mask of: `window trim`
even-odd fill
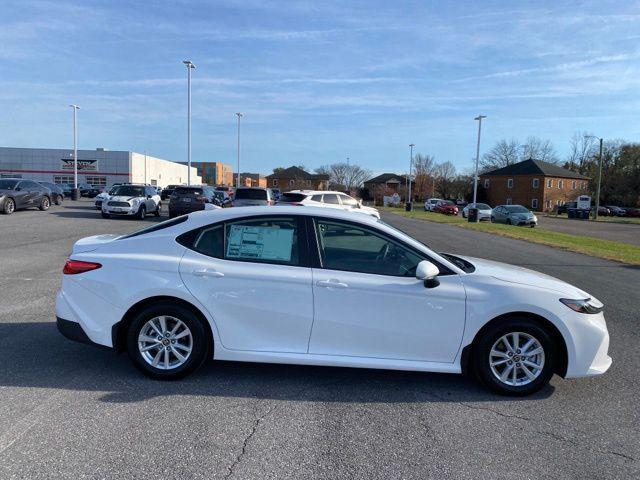
[[[539,183],[540,183],[538,178],[533,178],[532,181],[532,188],[536,189],[539,188]]]
[[[533,209],[537,209],[538,207],[538,203],[539,203],[537,198],[532,198],[531,201],[531,208]]]
[[[201,255],[214,259],[222,261],[275,265],[284,267],[303,268],[311,268],[311,263],[309,259],[310,245],[308,239],[308,229],[305,223],[305,216],[297,214],[260,214],[217,221],[194,229],[184,233],[176,237],[176,241],[186,248]],[[227,224],[266,219],[287,219],[292,218],[297,221],[298,235],[298,264],[295,265],[268,260],[247,259],[237,258],[225,258],[227,235]],[[223,250],[222,257],[216,257],[195,248],[194,244],[204,230],[214,228],[222,224],[223,232]]]
[[[507,188],[510,189],[514,188],[514,179],[512,178],[508,178],[507,181]]]
[[[547,178],[547,188],[553,188],[553,179],[549,178],[548,180]]]
[[[400,275],[390,275],[378,273],[362,272],[350,270],[340,270],[324,268],[322,264],[322,256],[320,250],[320,243],[317,236],[318,235],[317,222],[322,221],[341,223],[366,230],[370,230],[375,234],[410,251],[423,259],[431,262],[439,268],[440,272],[439,276],[457,275],[457,273],[438,260],[395,237],[392,236],[381,230],[370,226],[347,220],[328,217],[316,216],[309,216],[307,219],[307,226],[308,230],[307,234],[310,250],[313,254],[312,261],[312,268],[316,268],[324,270],[341,271],[363,275],[369,275],[399,278],[416,278]]]
[[[484,178],[484,188],[486,189],[490,187],[490,179],[486,178],[485,180]]]

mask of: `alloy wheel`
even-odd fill
[[[15,208],[15,204],[12,199],[8,199],[5,208],[6,213],[8,214],[12,214],[14,212]]]
[[[138,349],[145,362],[155,368],[163,370],[172,370],[185,364],[189,358],[193,349],[193,336],[191,331],[184,322],[175,317],[163,315],[155,317],[147,321],[140,330],[138,337]]]
[[[526,332],[510,332],[500,337],[493,345],[489,354],[489,365],[494,376],[501,382],[507,385],[517,387],[526,385],[537,379],[542,373],[545,362],[545,352],[539,340]]]

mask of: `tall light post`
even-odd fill
[[[78,197],[78,174],[77,151],[77,111],[81,108],[77,105],[73,104],[68,105],[73,109],[73,134],[74,150],[73,154],[74,162],[74,190],[72,194],[72,198],[77,201]]]
[[[601,187],[602,171],[603,149],[603,138],[590,135],[584,137],[587,138],[594,138],[599,140],[599,159],[598,180],[596,194],[594,216],[594,220],[598,220],[598,212],[600,204],[600,195]]]
[[[411,178],[412,173],[413,153],[413,148],[416,146],[413,143],[409,145],[410,149],[410,165],[408,179],[408,191],[407,210],[410,211],[412,210],[411,183],[412,183]]]
[[[480,145],[481,133],[481,129],[482,119],[487,118],[486,115],[478,115],[478,117],[475,117],[474,120],[478,121],[478,127],[477,146],[475,168],[474,180],[473,201],[474,206],[477,201],[478,172],[479,164]]]
[[[184,60],[183,63],[187,68],[188,76],[188,139],[187,143],[188,163],[188,185],[191,185],[191,70],[196,68],[192,61],[188,60]]]
[[[236,113],[237,117],[237,175],[236,188],[240,188],[240,119],[245,115],[242,113],[238,112]]]

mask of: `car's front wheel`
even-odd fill
[[[538,323],[527,318],[514,318],[493,324],[478,340],[473,349],[473,366],[480,381],[490,389],[500,394],[514,396],[523,396],[531,394],[543,388],[550,380],[553,375],[556,356],[556,346],[552,337],[546,329]]]
[[[162,205],[161,203],[158,203],[156,210],[154,213],[155,216],[158,217],[161,215],[161,211]]]
[[[147,375],[154,378],[169,380],[181,378],[195,371],[206,359],[209,351],[210,339],[203,322],[189,309],[167,302],[159,302],[145,309],[134,318],[128,329],[127,338],[127,349],[130,357],[137,368]]]
[[[3,209],[3,213],[8,215],[12,214],[15,210],[15,203],[13,199],[11,198],[6,198],[5,200]]]

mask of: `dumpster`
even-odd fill
[[[407,202],[405,206],[405,210],[408,212],[412,211],[412,202]]]
[[[80,197],[80,189],[78,188],[73,188],[71,192],[71,199],[74,200],[78,200]]]
[[[473,207],[469,208],[468,209],[468,215],[467,213],[469,223],[476,223],[479,221],[478,216],[478,209]]]

